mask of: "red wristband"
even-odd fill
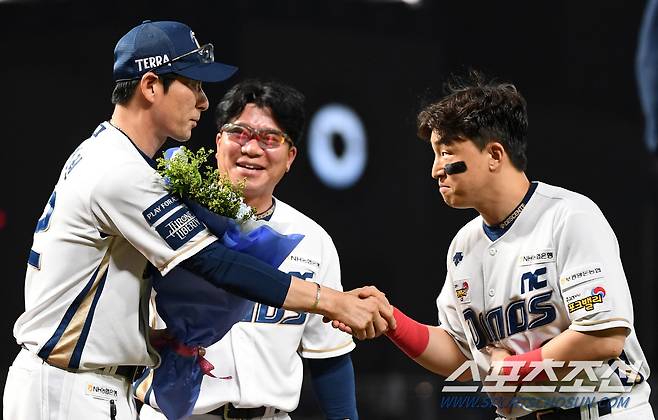
[[[415,358],[421,355],[427,347],[429,342],[429,329],[426,325],[419,323],[402,313],[398,308],[394,307],[394,316],[397,325],[395,330],[389,330],[386,334],[397,346],[411,358]]]
[[[530,362],[537,361],[541,362],[544,359],[542,358],[541,347],[529,352],[507,357],[503,360],[507,362],[512,361],[522,361],[526,363],[520,368],[519,372],[520,380],[525,379],[530,373],[536,369],[541,369],[541,367],[536,367],[530,366]],[[543,368],[533,380],[534,381],[545,381],[549,379],[546,372]],[[513,368],[510,366],[503,366],[500,373],[507,376],[511,374]]]

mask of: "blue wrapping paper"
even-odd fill
[[[154,273],[153,286],[156,292],[156,306],[158,313],[166,324],[169,332],[180,342],[190,347],[199,346],[206,347],[220,340],[236,322],[241,321],[254,303],[217,287],[182,267],[176,267],[165,276]],[[305,236],[299,234],[283,235],[261,222],[248,222],[240,226],[235,220],[215,214],[192,200],[183,199],[187,206],[221,241],[228,248],[251,255],[275,267],[281,264]],[[170,347],[160,349],[161,365],[153,371],[152,391],[155,395],[158,406],[168,419],[180,419],[190,415],[199,394],[203,373],[198,362],[199,355],[187,356],[179,354]],[[174,154],[168,151],[168,159]],[[148,371],[137,383],[147,376]]]

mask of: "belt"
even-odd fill
[[[146,367],[142,366],[120,365],[120,366],[105,368],[101,368],[101,371],[121,376],[125,378],[130,382],[132,382],[141,376]],[[116,368],[113,372],[110,370]]]
[[[232,403],[228,403],[205,414],[215,415],[227,420],[232,419],[248,419],[281,413],[282,410],[271,408],[273,407],[263,407],[265,406],[250,408],[237,408]]]
[[[104,373],[122,376],[126,379],[131,382],[140,377],[143,373],[146,367],[145,366],[125,365],[120,365],[116,366],[112,366],[102,367],[95,370]],[[48,362],[49,361],[43,361],[51,366],[64,370],[77,373],[83,371],[75,369],[70,369],[65,367],[57,366]],[[30,351],[23,343],[19,346],[26,351]]]
[[[553,408],[544,410],[540,410],[521,417],[517,417],[517,420],[580,420],[581,418],[580,407],[574,407],[569,409]],[[612,412],[610,400],[606,399],[600,401],[595,405],[590,406],[590,409],[598,410],[598,415],[603,416],[611,413]]]

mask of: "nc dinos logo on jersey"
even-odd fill
[[[596,304],[602,304],[603,300],[606,295],[606,292],[604,288],[599,286],[593,288],[590,295],[574,301],[568,304],[568,309],[570,313],[576,312],[581,309],[585,309],[587,311],[592,311]]]

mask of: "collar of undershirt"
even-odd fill
[[[256,220],[262,220],[269,221],[275,210],[276,206],[276,202],[274,198],[272,198],[272,203],[270,207],[266,210],[263,212],[255,215]]]
[[[482,224],[484,232],[491,241],[494,241],[498,239],[505,233],[506,233],[517,219],[529,201],[538,186],[538,182],[531,182],[528,190],[522,200],[510,214],[499,224],[492,226],[487,225],[483,220]]]
[[[116,129],[126,137],[139,153],[152,168],[157,169],[157,165],[156,161],[151,158],[147,155],[140,149],[136,145],[133,141],[122,129],[117,126],[116,126],[109,121],[107,121],[109,125]]]

